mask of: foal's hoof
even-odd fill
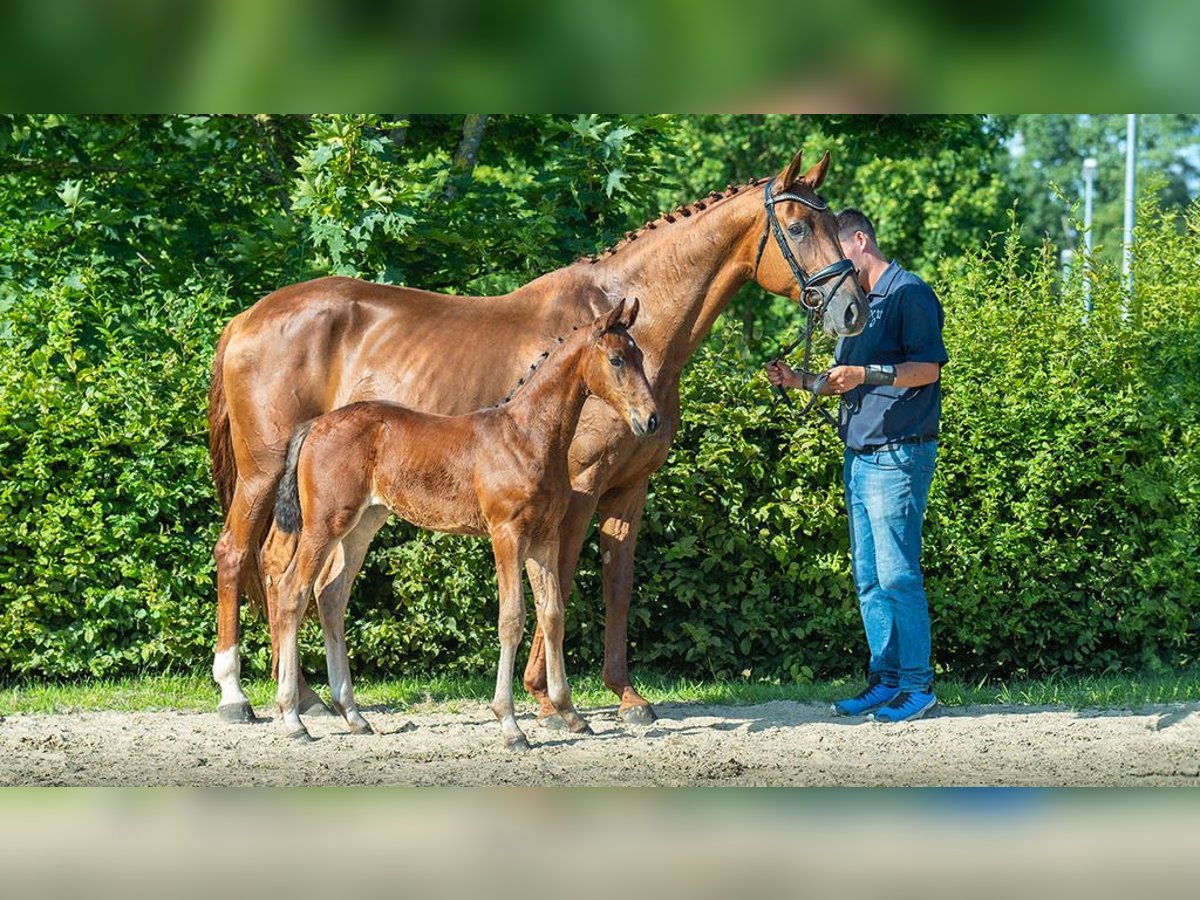
[[[315,694],[302,700],[299,704],[298,710],[301,715],[316,717],[330,717],[335,716],[334,711],[322,701],[320,697]]]
[[[567,729],[567,725],[562,716],[557,713],[551,713],[539,716],[536,721],[539,726],[552,730],[563,730]]]
[[[511,740],[506,739],[504,742],[507,749],[516,754],[524,754],[530,751],[531,747],[524,735],[519,737]]]
[[[370,724],[363,720],[356,723],[349,723],[350,732],[357,735],[371,735],[375,733]]]
[[[570,730],[573,734],[582,735],[594,735],[594,731],[586,721],[581,721],[581,722],[571,727]]]
[[[621,720],[627,724],[648,726],[654,723],[658,718],[652,707],[648,704],[642,705],[633,705],[619,710],[618,715]]]
[[[302,728],[288,734],[288,738],[297,743],[310,743],[315,741],[311,734],[305,729]]]
[[[222,721],[233,724],[250,724],[258,721],[248,701],[244,702],[219,705],[218,714]]]

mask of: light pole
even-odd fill
[[[1092,223],[1094,182],[1098,166],[1097,159],[1088,156],[1083,162],[1083,173],[1085,190],[1084,195],[1084,228],[1085,250],[1083,262],[1083,285],[1085,301],[1085,308],[1089,314],[1092,310],[1090,271],[1093,247],[1093,238]]]
[[[1133,233],[1135,210],[1135,186],[1137,143],[1137,114],[1129,114],[1127,120],[1126,169],[1122,273],[1125,285],[1126,296],[1125,301],[1125,313],[1128,313],[1128,306],[1132,299],[1132,283]]]

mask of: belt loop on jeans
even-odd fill
[[[849,448],[853,452],[860,454],[869,454],[893,450],[905,445],[922,444],[937,440],[937,435],[927,435],[925,436],[909,436],[898,438],[883,444],[867,445],[861,448]]]

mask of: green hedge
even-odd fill
[[[1173,667],[1194,663],[1200,642],[1200,210],[1183,225],[1142,209],[1134,298],[1126,304],[1117,272],[1096,269],[1093,312],[1085,319],[1079,279],[1061,285],[1052,253],[1031,254],[1012,237],[968,259],[948,260],[937,286],[947,312],[944,433],[928,516],[925,559],[938,670],[969,678]],[[212,546],[220,524],[207,463],[204,407],[213,341],[234,309],[225,283],[198,275],[186,290],[126,292],[105,272],[84,267],[76,275],[5,297],[0,339],[0,679],[206,670],[215,634]],[[851,582],[837,438],[814,417],[800,422],[770,399],[759,358],[739,345],[737,323],[713,335],[684,375],[684,421],[671,458],[654,478],[639,550],[630,632],[634,670],[800,680],[857,672],[866,656]],[[377,542],[351,604],[350,638],[357,673],[490,672],[496,656],[493,572],[486,541],[422,534],[396,523]],[[596,541],[589,539],[567,620],[572,670],[598,670],[604,638]],[[246,650],[250,671],[266,671],[266,628],[247,614]],[[320,666],[320,638],[311,624],[303,637],[308,666]]]

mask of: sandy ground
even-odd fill
[[[1200,702],[1117,711],[990,707],[939,708],[927,719],[892,726],[830,717],[825,706],[781,701],[757,705],[725,707],[667,703],[656,707],[661,719],[641,728],[620,723],[613,707],[583,709],[596,734],[579,736],[537,726],[530,707],[519,719],[534,748],[521,756],[501,747],[497,722],[483,704],[405,710],[365,709],[376,735],[351,735],[340,718],[307,718],[314,742],[302,744],[283,736],[279,722],[268,718],[255,725],[225,725],[216,714],[171,712],[10,715],[0,721],[0,785],[117,786],[447,786],[964,786],[987,785],[1074,786],[1200,786]]]

